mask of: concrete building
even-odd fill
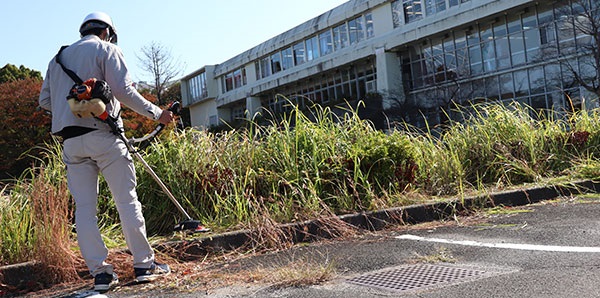
[[[190,108],[192,125],[203,128],[252,118],[266,109],[275,114],[287,111],[290,101],[304,109],[314,103],[326,105],[363,101],[367,111],[364,115],[382,128],[394,121],[405,121],[417,126],[432,125],[443,122],[456,102],[462,104],[478,100],[495,101],[517,101],[538,109],[562,109],[579,106],[583,98],[593,99],[598,97],[579,85],[571,69],[585,80],[597,80],[593,57],[586,48],[596,40],[578,31],[575,22],[582,17],[568,17],[581,13],[585,8],[569,1],[497,0],[352,0],[281,34],[218,65],[207,65],[184,77],[182,83],[183,104]],[[587,10],[594,9],[598,16],[598,0],[572,0],[584,3]]]

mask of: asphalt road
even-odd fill
[[[596,199],[574,200],[563,200],[517,208],[528,212],[511,211],[491,217],[484,221],[466,219],[443,226],[401,229],[378,234],[367,240],[345,242],[311,246],[284,253],[299,259],[300,253],[334,260],[338,268],[338,278],[322,285],[274,290],[270,288],[249,288],[245,291],[230,292],[229,288],[211,293],[215,297],[428,297],[600,297],[600,202]],[[483,273],[475,278],[457,278],[455,282],[443,282],[426,287],[402,291],[390,290],[348,283],[350,279],[366,276],[381,282],[374,272],[390,272],[422,265],[425,260],[434,261],[433,265]],[[391,281],[383,284],[407,283],[401,279],[415,276],[408,274],[400,277],[391,277]],[[428,241],[395,238],[407,234],[422,237]],[[427,274],[420,279],[432,280]],[[280,254],[269,258],[285,258]],[[451,260],[448,264],[435,260]]]
[[[107,297],[349,297],[463,297],[600,297],[600,198],[567,198],[504,210],[498,214],[488,213],[465,217],[443,223],[438,222],[405,227],[399,227],[367,234],[347,240],[337,240],[296,246],[292,249],[244,259],[230,264],[232,269],[274,266],[293,263],[331,264],[336,269],[334,278],[318,285],[294,287],[275,287],[263,284],[239,284],[205,291],[179,292],[156,290],[145,291],[137,289],[106,293]],[[415,288],[402,290],[387,287],[415,286]],[[367,282],[378,282],[379,286],[368,285]]]

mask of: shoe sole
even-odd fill
[[[138,283],[142,283],[155,281],[159,276],[153,275],[154,276],[150,276],[136,277],[135,280]]]
[[[151,275],[147,275],[136,277],[135,280],[137,283],[141,283],[150,282],[154,281],[159,278],[170,274],[170,272],[166,273],[156,274]]]
[[[114,281],[107,285],[95,285],[94,288],[95,291],[104,292],[109,290],[113,288],[118,284],[118,280],[116,281]]]

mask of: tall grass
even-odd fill
[[[40,166],[33,167],[23,173],[9,191],[8,187],[3,190],[0,215],[0,264],[9,264],[27,261],[33,261],[39,264],[41,271],[36,281],[51,284],[67,280],[75,280],[79,278],[76,271],[77,258],[71,248],[72,241],[71,234],[72,207],[66,184],[64,167],[56,156],[60,156],[60,147],[57,143],[49,145],[57,151],[46,151],[46,156]]]
[[[191,215],[217,231],[264,225],[271,230],[274,224],[292,222],[401,205],[415,201],[405,199],[409,195],[424,198],[435,196],[454,196],[488,187],[500,188],[523,183],[541,183],[552,177],[600,178],[600,164],[595,161],[600,153],[600,114],[596,111],[583,111],[569,114],[541,113],[520,105],[503,106],[495,103],[462,108],[464,121],[450,123],[437,134],[417,133],[415,128],[391,130],[386,133],[376,130],[370,122],[359,119],[357,111],[349,108],[338,109],[316,106],[304,112],[290,104],[290,112],[266,125],[250,123],[247,128],[218,133],[191,129],[165,133],[143,153],[145,159]],[[51,208],[60,217],[69,219],[58,223],[53,230],[62,235],[68,234],[72,206],[68,199],[68,192],[64,187],[65,176],[59,143],[50,144],[43,170],[35,170],[1,192],[0,207],[0,265],[33,258],[33,253],[52,231],[42,229],[42,235],[33,233],[35,222],[41,222],[39,208]],[[166,234],[183,217],[144,168],[137,164],[138,192],[150,234]],[[106,231],[113,231],[119,222],[110,194],[103,181],[99,208],[101,221]],[[55,205],[35,205],[47,199],[47,193]],[[279,235],[273,241],[285,240],[286,235]]]
[[[170,136],[159,143],[155,143],[145,158],[153,165],[160,177],[169,182],[173,192],[192,211],[194,216],[222,229],[242,224],[256,217],[257,213],[268,211],[275,220],[282,222],[318,217],[327,205],[335,214],[371,208],[374,201],[386,193],[396,192],[409,185],[404,176],[413,177],[408,171],[415,171],[409,165],[414,164],[408,137],[399,133],[388,136],[374,129],[370,123],[358,119],[355,112],[351,111],[341,116],[335,114],[328,108],[315,107],[309,115],[295,109],[284,118],[272,121],[271,125],[265,126],[252,125],[247,129],[216,134],[208,132],[189,130]],[[173,205],[165,201],[147,207],[150,230],[165,229],[174,224]],[[143,173],[139,171],[140,196],[143,200],[159,193],[156,183]],[[265,208],[257,208],[257,203]]]
[[[546,173],[544,160],[546,155],[544,148],[545,134],[548,126],[544,124],[544,119],[537,122],[530,116],[528,109],[517,107],[513,109],[502,108],[495,106],[481,106],[473,116],[462,123],[453,125],[443,137],[443,142],[447,147],[449,152],[453,153],[463,171],[464,181],[486,184],[494,183],[504,185],[517,184],[535,181],[541,173]]]
[[[600,118],[593,120],[585,112],[565,115],[547,111],[536,111],[528,107],[514,103],[508,106],[493,104],[482,104],[462,110],[464,121],[451,123],[438,139],[428,135],[416,137],[420,142],[420,168],[425,169],[420,175],[428,185],[424,185],[429,193],[454,194],[465,189],[476,189],[482,186],[504,187],[526,183],[538,182],[550,177],[565,175],[565,171],[572,169],[574,161],[586,157],[583,153],[596,150],[592,136],[598,137],[598,129],[593,127],[592,123]]]
[[[72,209],[70,205],[66,182],[63,180],[55,186],[44,179],[46,169],[41,168],[31,183],[30,199],[33,240],[34,246],[32,250],[34,254],[32,259],[42,265],[40,275],[43,276],[42,280],[51,284],[68,280],[72,281],[79,279],[76,269],[76,266],[79,261],[76,255],[71,249],[71,229],[72,231],[71,219],[73,215]]]
[[[25,196],[16,195],[16,193],[23,191],[19,184],[15,190],[15,195],[12,195],[10,190],[5,187],[0,194],[0,265],[3,265],[29,261],[32,256],[34,242],[32,241],[31,216],[31,212],[29,202]]]

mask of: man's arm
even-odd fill
[[[105,60],[105,79],[111,87],[112,93],[119,101],[139,114],[154,120],[158,121],[163,113],[162,109],[147,100],[136,90],[130,77],[128,71],[124,58],[120,49],[114,45],[109,48],[108,56]]]
[[[38,100],[39,106],[44,109],[50,111],[51,109],[51,103],[49,82],[49,72],[47,72],[45,79],[42,86],[40,94]]]

